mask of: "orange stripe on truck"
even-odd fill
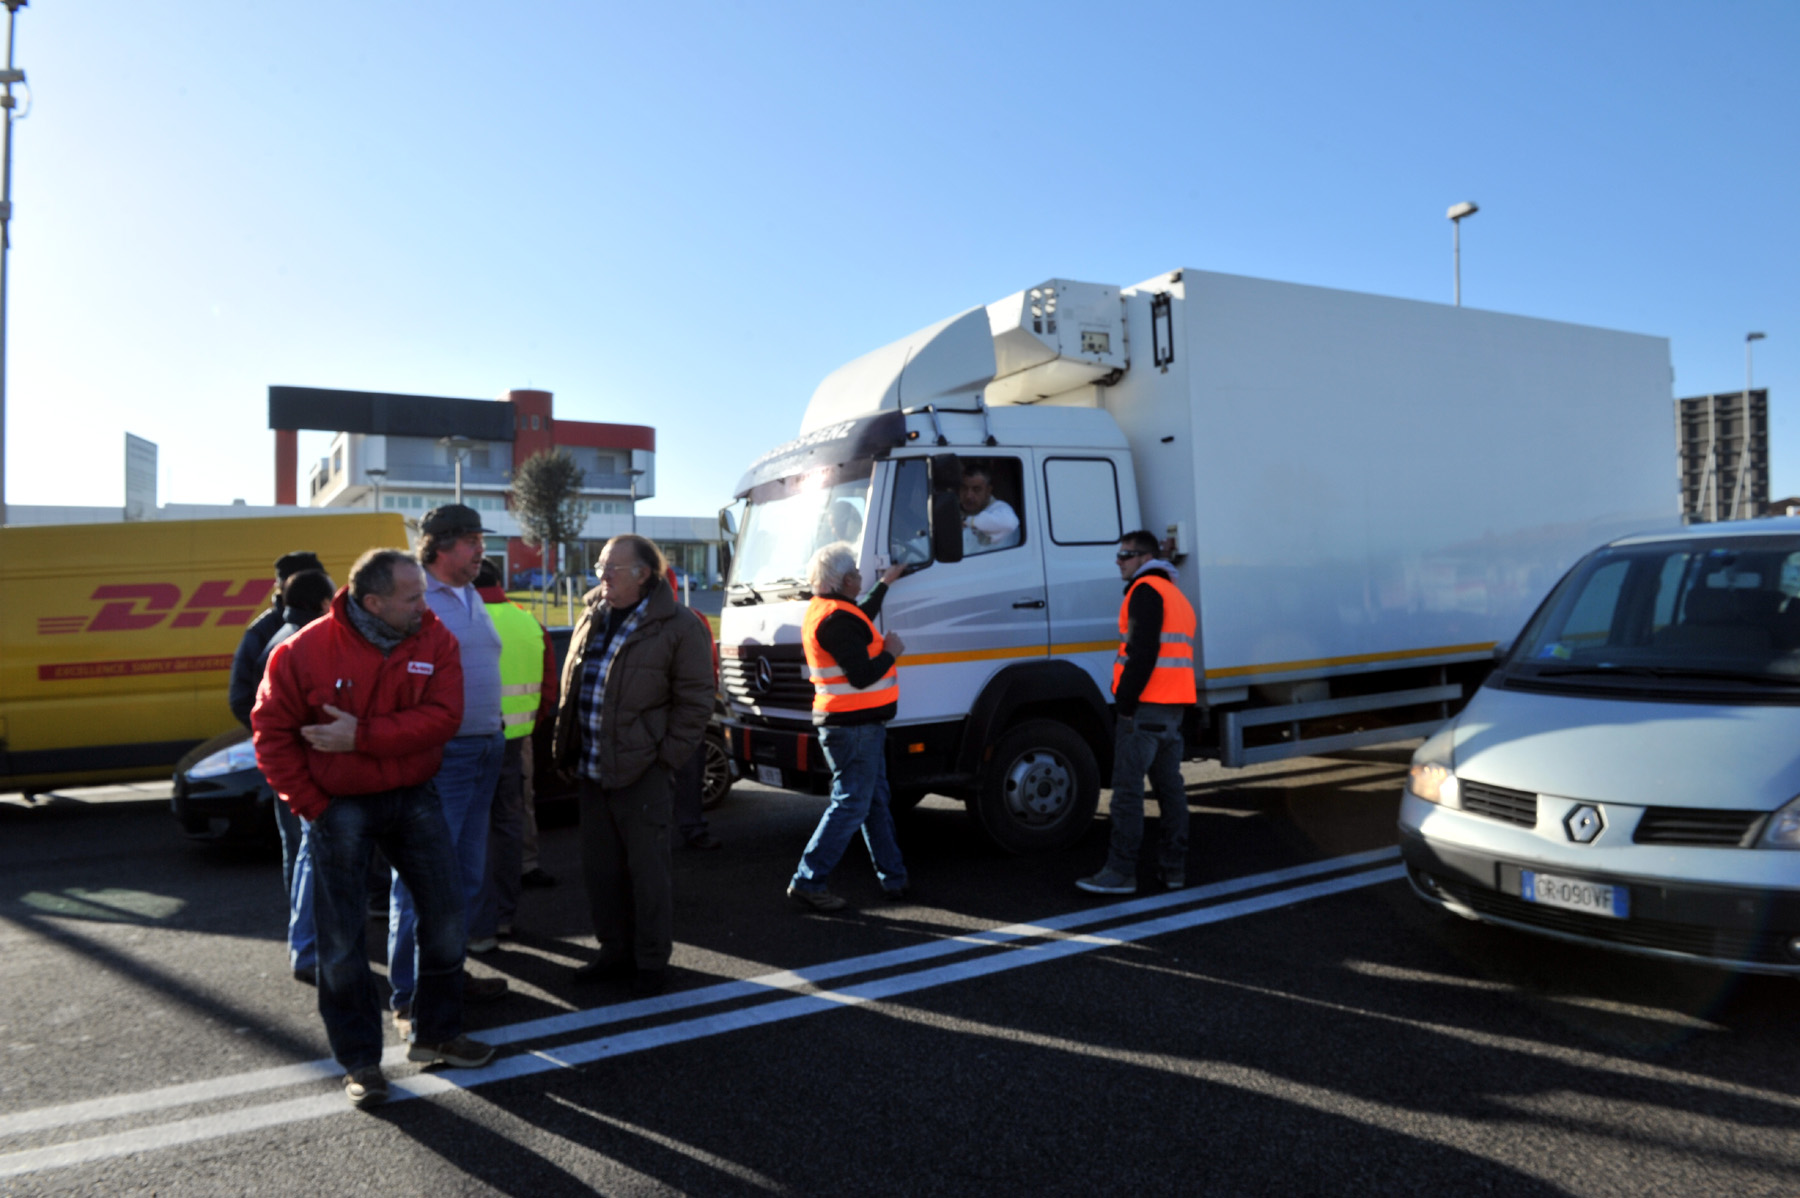
[[[1434,647],[1386,653],[1368,654],[1261,664],[1204,671],[1208,679],[1248,676],[1266,673],[1287,672],[1334,666],[1364,664],[1422,658],[1464,653],[1490,652],[1496,642],[1482,642],[1470,644]]]

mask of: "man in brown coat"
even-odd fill
[[[666,565],[658,547],[634,533],[609,540],[596,567],[600,584],[586,595],[564,670],[554,740],[556,769],[578,781],[583,876],[600,957],[574,971],[576,981],[629,980],[638,997],[662,993],[672,946],[673,916],[670,834],[674,773],[699,750],[711,714],[714,681],[706,631],[679,606],[662,576]]]

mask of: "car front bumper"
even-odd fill
[[[1800,889],[1737,885],[1724,881],[1695,881],[1582,866],[1432,839],[1403,820],[1400,829],[1400,847],[1410,884],[1419,898],[1465,917],[1577,943],[1746,972],[1800,976]],[[1540,870],[1628,889],[1629,916],[1618,919],[1539,904],[1522,897],[1521,875],[1524,870]],[[1741,850],[1745,856],[1767,850]]]

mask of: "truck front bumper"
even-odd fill
[[[741,778],[770,786],[816,794],[829,793],[831,773],[815,732],[749,725],[733,719],[720,719],[718,724],[725,736],[728,754],[737,764]]]

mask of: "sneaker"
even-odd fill
[[[1185,870],[1174,870],[1164,869],[1163,874],[1163,881],[1167,890],[1178,890],[1186,887]]]
[[[1107,866],[1091,877],[1082,878],[1076,881],[1076,886],[1085,892],[1101,894],[1132,894],[1136,892],[1137,886],[1136,881]]]
[[[344,1076],[342,1084],[347,1098],[352,1105],[360,1109],[371,1107],[385,1102],[390,1097],[387,1082],[378,1065],[371,1065],[356,1070]]]
[[[693,850],[708,851],[723,849],[723,842],[716,837],[708,830],[701,830],[685,838],[686,847]]]
[[[477,978],[465,972],[463,979],[463,998],[465,1002],[482,1003],[495,1001],[503,997],[509,991],[509,982],[503,978]]]
[[[413,1025],[410,1006],[405,1006],[392,1011],[392,1021],[401,1043],[409,1042],[412,1037]]]
[[[633,996],[639,998],[655,997],[664,993],[667,985],[667,971],[663,969],[638,969],[633,976],[630,989]]]
[[[787,895],[798,902],[819,911],[837,911],[847,906],[846,900],[826,890],[806,890],[790,885],[787,890]]]
[[[498,940],[496,936],[490,936],[473,939],[466,944],[466,950],[469,954],[480,955],[493,951],[498,947]]]
[[[535,867],[521,875],[521,884],[527,888],[550,888],[557,885],[557,878],[540,867]]]
[[[911,894],[911,889],[909,885],[903,885],[891,888],[883,887],[881,896],[886,900],[898,902],[907,900]]]
[[[428,1064],[441,1064],[452,1067],[465,1068],[477,1068],[487,1064],[493,1057],[496,1051],[493,1046],[464,1035],[459,1035],[453,1039],[436,1045],[414,1043],[408,1050],[408,1060]]]
[[[636,972],[635,962],[629,957],[620,957],[612,959],[590,962],[574,969],[571,973],[571,980],[579,984],[626,980],[632,978]]]

